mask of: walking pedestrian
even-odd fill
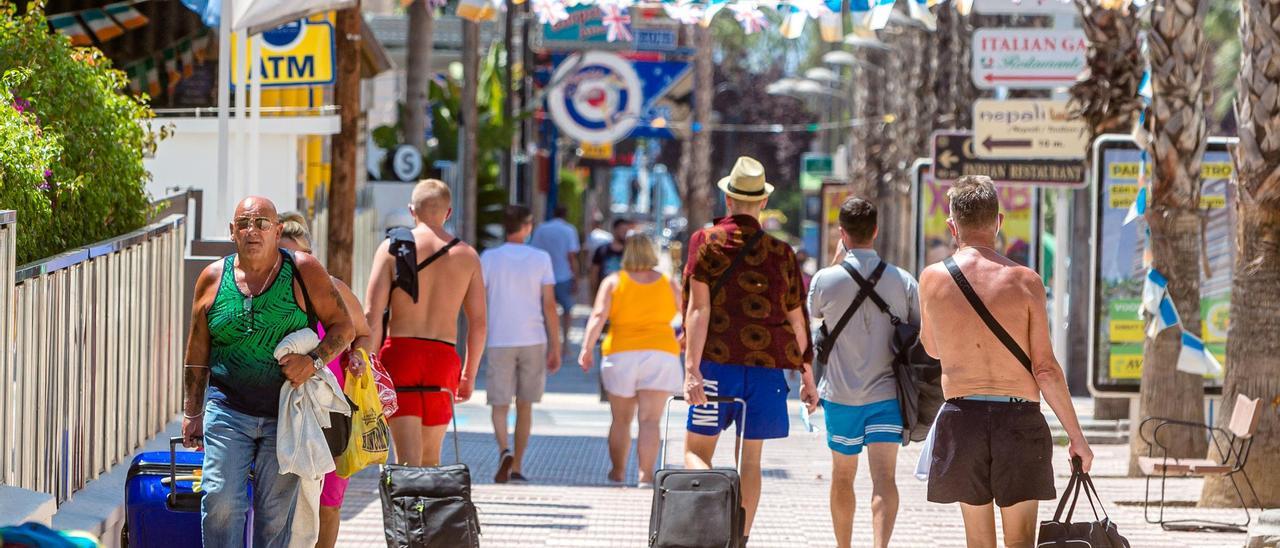
[[[340,357],[328,363],[328,369],[334,374],[340,387],[345,387],[346,369],[358,376],[364,373],[364,363],[355,354],[355,350],[364,350],[367,355],[373,355],[374,349],[370,330],[362,311],[361,303],[351,289],[342,280],[331,276],[331,281],[341,296],[354,328],[354,338],[349,348],[343,351]],[[324,475],[319,491],[318,501],[318,531],[299,532],[298,525],[306,522],[295,517],[294,523],[295,541],[301,535],[319,535],[315,544],[318,548],[331,548],[336,545],[340,524],[340,512],[349,480],[338,476],[335,470]],[[311,236],[304,217],[299,212],[288,212],[280,216],[282,231],[280,246],[291,251],[312,254]],[[324,336],[324,325],[319,325],[319,335]]]
[[[578,255],[581,248],[577,229],[566,220],[567,210],[563,205],[555,208],[553,219],[542,224],[535,229],[530,240],[530,245],[545,251],[551,256],[555,279],[555,298],[561,309],[561,334],[562,348],[568,344],[568,333],[571,323],[571,312],[576,300],[578,284]]]
[[[495,478],[496,483],[527,481],[522,468],[522,459],[528,446],[532,425],[532,406],[541,400],[548,375],[555,373],[561,365],[561,350],[554,292],[555,282],[551,258],[545,251],[525,244],[532,230],[532,213],[522,205],[507,206],[504,217],[505,243],[482,254],[480,258],[490,315],[486,377],[486,391],[499,452],[499,465]],[[516,403],[516,423],[514,435],[514,452],[509,449],[508,432],[508,416],[513,397]]]
[[[1067,432],[1069,454],[1082,458],[1084,471],[1091,469],[1092,453],[1080,427],[1061,367],[1054,356],[1049,336],[1044,285],[1037,273],[997,253],[993,247],[1003,219],[994,185],[986,176],[964,176],[946,193],[951,206],[948,227],[959,247],[953,255],[926,268],[921,274],[922,341],[927,352],[941,360],[943,392],[947,400],[937,419],[928,485],[928,501],[945,504],[960,502],[969,547],[994,547],[996,543],[993,503],[1001,509],[1005,547],[1029,547],[1034,545],[1038,501],[1055,499],[1052,459],[1053,439],[1039,406],[1042,396]]]
[[[800,269],[790,245],[763,232],[758,218],[774,187],[765,181],[764,167],[753,158],[739,157],[730,175],[719,181],[729,215],[691,235],[683,289],[686,306],[687,351],[684,396],[691,405],[688,416],[685,459],[687,468],[709,468],[720,433],[736,422],[745,439],[738,464],[745,517],[743,536],[749,535],[760,497],[761,477],[760,460],[764,440],[787,437],[788,427],[786,370],[802,371],[801,399],[807,403],[817,402],[817,395],[809,365],[812,360]],[[737,404],[707,402],[707,396],[737,397],[747,401],[745,415]]]
[[[251,196],[238,203],[230,227],[237,253],[208,265],[197,278],[192,307],[192,318],[185,363],[183,436],[186,447],[204,447],[201,514],[203,544],[207,546],[241,546],[245,540],[246,512],[253,506],[253,545],[257,547],[290,547],[291,530],[301,479],[295,474],[279,474],[276,439],[280,392],[285,382],[300,385],[340,355],[352,343],[354,330],[346,305],[318,260],[305,253],[293,253],[279,248],[282,228],[274,205],[266,198]],[[329,328],[317,347],[306,355],[289,354],[277,361],[272,353],[287,334],[309,327],[308,312]],[[304,284],[313,310],[305,310]],[[248,497],[251,480],[253,499]]]
[[[600,285],[607,276],[622,270],[622,257],[626,235],[634,228],[634,223],[623,217],[613,219],[612,228],[612,240],[609,244],[598,246],[592,254],[591,267],[589,277],[591,281],[591,294],[594,295],[598,293]]]
[[[631,423],[639,412],[639,431],[637,449],[640,487],[651,487],[660,442],[659,422],[664,413],[667,398],[681,390],[682,369],[679,357],[679,347],[672,324],[678,313],[679,288],[666,276],[656,270],[658,259],[655,243],[646,234],[635,232],[625,238],[621,271],[604,278],[589,319],[578,361],[585,373],[594,365],[594,348],[607,319],[612,327],[604,339],[601,375],[611,408],[612,420],[608,440],[612,467],[607,477],[611,482],[623,483],[631,445]]]
[[[808,300],[816,341],[819,325],[829,336],[823,345],[830,352],[819,389],[827,433],[827,444],[832,453],[832,482],[830,490],[830,511],[838,547],[850,548],[856,500],[853,488],[860,454],[867,449],[872,486],[871,509],[874,547],[889,547],[899,505],[895,474],[898,449],[903,440],[903,423],[892,365],[895,356],[892,343],[896,328],[891,317],[870,300],[872,291],[897,319],[919,326],[919,310],[916,281],[908,272],[881,259],[873,247],[878,234],[877,211],[872,203],[853,196],[843,203],[838,214],[840,237],[847,252],[842,264],[821,269],[813,278]],[[873,288],[867,291],[853,276],[862,277]]]
[[[383,242],[375,252],[366,294],[364,313],[376,345],[380,345],[379,357],[398,390],[398,410],[389,420],[397,460],[411,466],[436,466],[440,464],[441,448],[453,409],[443,393],[399,391],[406,388],[437,386],[449,389],[458,404],[471,398],[486,339],[487,327],[485,296],[479,258],[474,249],[445,230],[444,224],[452,214],[450,189],[444,182],[430,178],[415,185],[409,207],[416,223],[413,228]],[[467,325],[465,368],[456,350],[459,311],[466,316]]]

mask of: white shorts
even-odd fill
[[[668,352],[652,350],[617,352],[603,357],[601,375],[605,390],[611,394],[622,397],[635,397],[637,390],[653,390],[676,394],[682,390],[683,368],[679,356]]]

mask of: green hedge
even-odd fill
[[[149,175],[142,165],[144,150],[154,150],[154,135],[141,124],[153,116],[143,97],[136,98],[123,92],[128,82],[123,72],[112,68],[111,61],[95,48],[73,48],[67,37],[51,32],[38,4],[29,14],[18,16],[11,5],[0,8],[0,145],[0,209],[18,210],[18,262],[26,262],[53,255],[66,249],[120,235],[144,225],[150,205],[144,187]]]

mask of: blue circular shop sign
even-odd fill
[[[549,93],[548,108],[555,125],[568,136],[582,142],[594,144],[614,143],[627,137],[638,124],[643,102],[643,91],[639,76],[629,61],[613,53],[593,51],[568,56],[556,69],[552,81],[557,83]]]
[[[292,45],[302,36],[304,23],[300,20],[296,20],[263,32],[262,35],[265,44],[277,48],[286,48]]]

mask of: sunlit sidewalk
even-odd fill
[[[532,483],[498,485],[492,483],[497,457],[482,392],[460,408],[462,459],[471,467],[483,532],[482,541],[485,546],[517,546],[638,547],[646,545],[651,491],[610,485],[606,482],[608,409],[594,394],[549,394],[536,409],[534,436],[524,469]],[[765,443],[763,498],[751,540],[751,546],[834,546],[828,511],[829,454],[820,433],[804,433],[795,414],[799,403],[793,402],[793,428],[790,438]],[[1143,522],[1141,505],[1143,480],[1124,477],[1128,447],[1123,445],[1094,446],[1097,457],[1093,477],[1113,520],[1134,547],[1222,547],[1243,545],[1244,535],[1213,533],[1170,533]],[[898,469],[901,504],[893,546],[948,547],[965,545],[958,507],[927,503],[924,483],[911,476],[921,446],[914,444],[901,450]],[[385,546],[381,509],[376,490],[376,470],[367,470],[352,480],[344,509],[340,546]],[[864,462],[856,488],[859,506],[854,537],[867,546],[871,537],[869,508],[870,484]],[[1168,499],[1176,501],[1194,501],[1200,493],[1200,479],[1170,479]],[[1230,509],[1173,508],[1174,514],[1231,520],[1236,517]],[[1056,449],[1055,458],[1059,492],[1067,484],[1065,447]],[[679,461],[682,415],[672,413],[672,431],[677,439],[671,453]],[[567,365],[558,376],[561,383],[581,378],[582,372]],[[729,465],[729,445],[723,442],[718,456],[722,464]],[[1052,504],[1041,504],[1042,520],[1052,516]],[[446,440],[446,463],[453,458],[450,440]],[[1093,518],[1086,505],[1075,515]],[[628,479],[635,483],[634,463]]]

